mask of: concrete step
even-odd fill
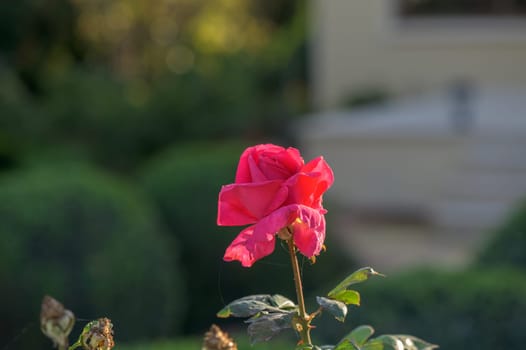
[[[435,204],[432,209],[432,216],[436,227],[453,231],[458,230],[469,230],[488,231],[493,229],[502,223],[512,211],[515,204],[508,201],[490,200],[443,200]]]
[[[465,200],[488,201],[497,201],[512,204],[526,197],[526,167],[524,171],[506,171],[502,170],[496,171],[463,171],[458,174],[449,187],[444,191],[443,195],[446,200]]]
[[[464,162],[460,167],[475,170],[495,170],[502,171],[506,170],[515,171],[526,171],[526,141],[510,140],[510,142],[504,142],[507,140],[500,140],[500,142],[474,142],[467,151]]]

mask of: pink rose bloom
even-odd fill
[[[290,231],[295,245],[302,254],[309,258],[319,254],[322,248],[325,237],[325,210],[322,205],[322,194],[333,184],[333,172],[321,156],[305,164],[298,150],[294,148],[285,148],[270,144],[263,144],[247,148],[240,157],[235,179],[235,183],[223,186],[219,194],[217,225],[232,226],[250,225],[239,234],[225,251],[224,261],[239,260],[244,267],[250,267],[257,260],[274,252],[276,234],[283,229]]]

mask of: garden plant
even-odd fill
[[[228,261],[238,261],[245,267],[249,268],[257,261],[269,255],[274,251],[276,243],[283,245],[289,252],[296,293],[296,302],[279,294],[272,295],[262,294],[246,296],[231,302],[216,314],[221,318],[236,317],[247,318],[249,337],[252,343],[267,341],[285,330],[293,330],[298,338],[296,349],[357,350],[430,350],[438,347],[411,335],[384,335],[373,337],[374,329],[368,325],[357,326],[334,345],[314,345],[310,332],[315,328],[313,321],[325,311],[341,322],[345,321],[349,305],[360,306],[361,295],[350,287],[355,284],[363,282],[374,276],[384,276],[368,266],[352,273],[323,296],[315,297],[319,306],[313,313],[306,310],[298,258],[298,254],[305,256],[313,265],[321,253],[325,251],[325,210],[322,203],[323,195],[333,184],[334,176],[331,168],[321,156],[305,164],[298,150],[270,144],[262,144],[247,148],[242,154],[237,169],[234,183],[223,186],[219,194],[217,224],[221,226],[246,226],[227,248],[223,260]]]
[[[42,332],[53,341],[54,345],[60,350],[73,350],[79,348],[86,350],[111,350],[115,344],[113,338],[113,326],[111,322],[108,318],[101,318],[91,321],[85,325],[78,339],[73,345],[69,346],[69,335],[73,329],[75,322],[75,317],[72,311],[66,309],[60,302],[53,298],[46,295],[43,299],[41,308],[40,323]]]

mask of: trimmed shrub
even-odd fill
[[[526,202],[522,202],[501,227],[496,230],[484,248],[480,253],[476,263],[484,266],[492,266],[497,265],[512,266],[526,271]]]
[[[155,212],[144,197],[120,181],[86,166],[76,165],[63,165],[9,173],[0,179],[0,281],[4,300],[0,305],[0,334],[6,341],[29,321],[37,322],[42,295],[49,294],[60,300],[80,318],[89,319],[106,316],[113,320],[118,340],[133,339],[172,334],[176,330],[184,310],[183,293],[180,275],[174,258],[175,244],[163,235]],[[43,348],[28,345],[34,341],[44,341],[44,337],[36,332],[20,338],[15,344],[25,348]]]
[[[245,146],[240,143],[232,142],[220,144],[196,144],[176,147],[160,155],[145,167],[142,177],[142,181],[146,189],[156,201],[171,232],[181,245],[181,260],[184,267],[189,293],[189,311],[185,329],[189,331],[201,331],[217,320],[215,313],[231,300],[250,294],[271,293],[279,293],[295,298],[291,266],[287,249],[277,241],[275,252],[248,269],[235,262],[226,263],[222,261],[224,251],[241,230],[241,227],[218,227],[216,223],[218,194],[222,185],[233,182],[238,161]],[[313,269],[308,268],[309,262],[304,259],[305,286],[306,292],[318,288],[320,283],[337,276],[337,271],[352,269],[349,260],[340,253],[337,247],[331,244],[330,233],[326,245],[331,249],[330,254],[322,255]]]
[[[509,349],[520,349],[526,341],[526,298],[526,275],[520,272],[506,269],[494,269],[490,270],[472,270],[454,273],[423,271],[407,273],[400,276],[372,280],[358,287],[362,296],[362,307],[353,308],[349,314],[345,329],[347,330],[360,324],[371,324],[379,334],[412,334],[439,345],[442,349],[455,350],[476,349],[480,350]],[[326,335],[336,339],[346,333],[335,334],[332,326],[324,331]]]

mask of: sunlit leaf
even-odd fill
[[[413,336],[405,335],[383,335],[370,340],[360,349],[363,350],[432,350],[438,348],[438,346],[427,342],[423,340]]]
[[[403,343],[404,347],[404,349],[409,350],[430,350],[438,348],[438,345],[432,344],[419,338],[413,336],[407,335],[389,335],[399,340]]]
[[[360,295],[357,291],[351,290],[342,290],[338,292],[337,292],[332,295],[330,295],[330,299],[337,300],[349,305],[355,305],[359,306],[360,304]]]
[[[360,350],[376,350],[393,349],[391,348],[385,347],[384,343],[380,340],[374,339],[367,342],[367,343],[362,346]]]
[[[288,309],[295,308],[296,306],[294,302],[287,298],[281,295],[277,294],[276,294],[271,297],[271,300],[273,304],[273,305],[280,309]]]
[[[360,350],[405,350],[404,345],[401,340],[397,339],[397,338],[390,335],[382,335],[371,340],[366,343]]]
[[[374,328],[368,325],[363,325],[357,327],[351,331],[348,335],[343,338],[347,339],[359,347],[363,346],[367,341],[374,333]]]
[[[335,288],[328,293],[328,297],[333,297],[333,295],[346,289],[351,285],[365,281],[371,277],[376,275],[381,276],[385,276],[375,271],[370,267],[364,267],[354,272],[337,285]]]
[[[334,316],[339,322],[344,322],[347,312],[347,306],[343,302],[322,297],[316,297],[316,302],[320,305],[322,309],[328,312]]]
[[[353,344],[349,339],[344,339],[343,341],[338,344],[337,345],[334,349],[335,350],[361,350]]]
[[[333,345],[321,345],[321,346],[306,344],[301,344],[296,346],[295,350],[335,350],[335,346]]]

